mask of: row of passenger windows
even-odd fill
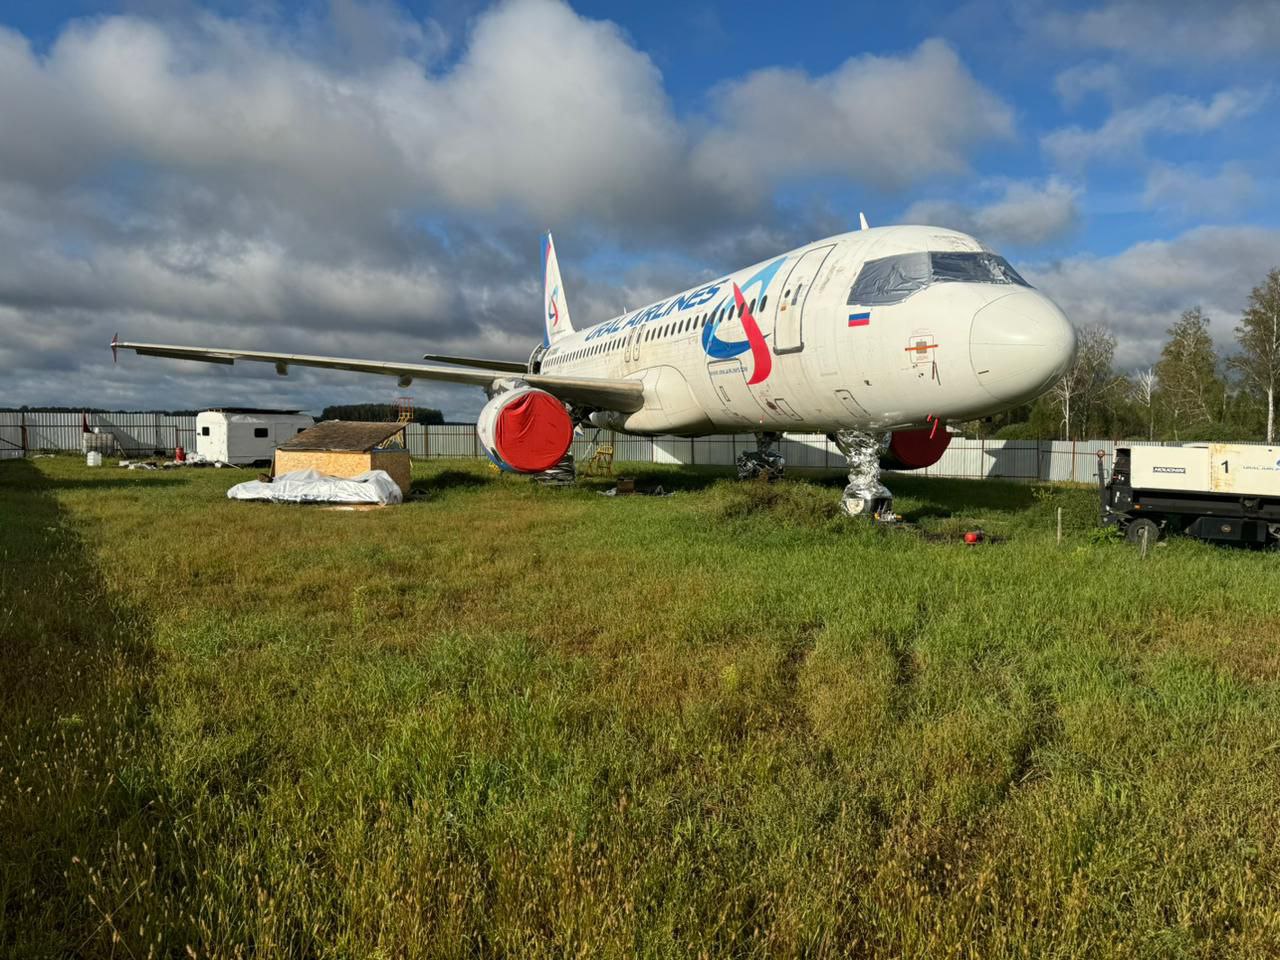
[[[707,326],[710,322],[724,320],[735,313],[734,304],[727,304],[718,310],[705,313],[645,330],[641,336],[640,342],[648,342],[688,332],[693,329]],[[626,344],[627,334],[609,340],[579,348],[563,354],[549,356],[544,363],[544,368],[549,368],[614,351]],[[745,302],[736,308],[736,317],[741,318],[746,310],[754,313],[757,304],[754,298],[749,302]],[[768,294],[760,298],[759,306],[762,311],[767,306]]]

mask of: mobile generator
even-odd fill
[[[1154,542],[1164,535],[1180,533],[1208,541],[1261,545],[1280,539],[1280,447],[1240,444],[1214,443],[1177,446],[1139,446],[1117,449],[1110,478],[1106,479],[1100,454],[1098,468],[1103,524],[1119,527],[1130,542]]]

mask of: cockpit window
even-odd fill
[[[850,293],[848,303],[871,306],[898,303],[929,284],[931,277],[930,255],[926,252],[918,252],[870,260],[864,264]]]
[[[1029,285],[1011,266],[1003,257],[988,252],[936,252],[931,254],[933,281],[942,281]]]
[[[1001,256],[986,252],[916,252],[870,260],[864,264],[846,302],[851,305],[875,306],[899,303],[934,282],[956,282],[1029,285]]]

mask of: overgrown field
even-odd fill
[[[913,528],[883,531],[836,515],[837,483],[743,484],[705,472],[637,468],[641,482],[680,490],[673,498],[601,498],[599,481],[551,491],[459,461],[416,465],[421,501],[360,513],[228,502],[222,492],[247,471],[128,472],[65,458],[0,463],[0,950],[13,956],[382,957],[1255,957],[1280,954],[1280,555],[1173,542],[1148,554],[1091,535],[1096,495],[1086,490],[895,477],[890,481]],[[978,524],[1001,540],[967,548],[953,535]],[[1054,542],[1056,507],[1066,508],[1065,542]]]

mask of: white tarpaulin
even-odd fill
[[[403,502],[402,492],[387,472],[380,470],[369,471],[350,478],[328,476],[310,468],[279,475],[272,482],[250,481],[235,485],[227,491],[228,498],[242,500],[266,500],[274,502],[303,503],[364,503],[395,504]]]

